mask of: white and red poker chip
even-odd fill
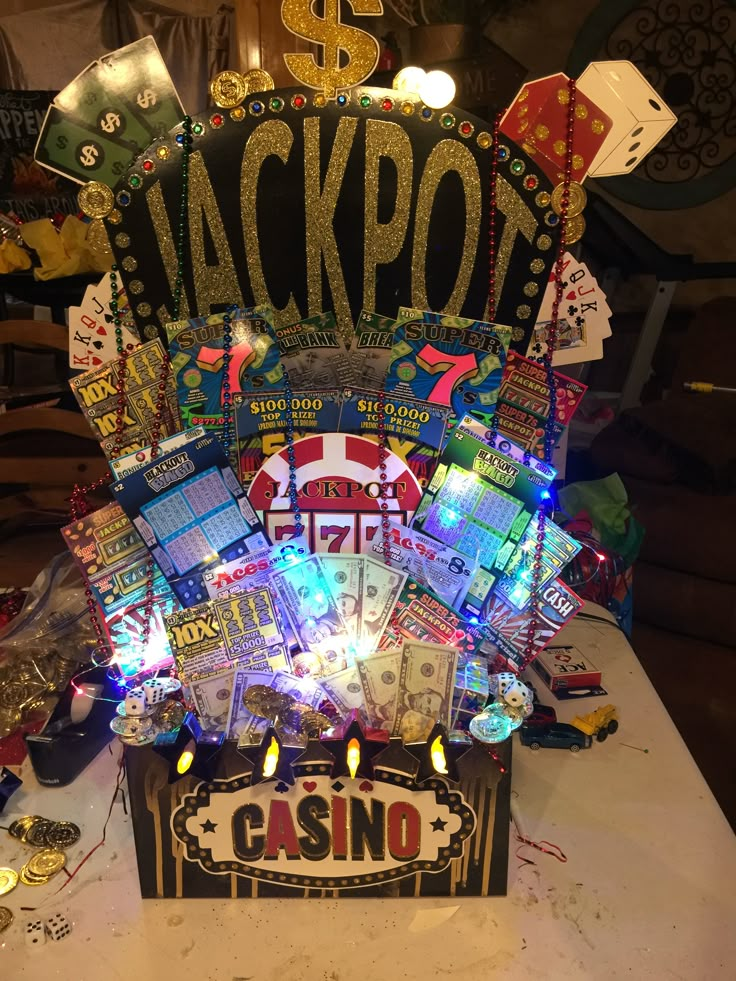
[[[301,511],[340,512],[360,512],[379,511],[382,503],[379,470],[379,447],[377,443],[363,437],[349,434],[327,433],[303,438],[294,444],[298,503]],[[284,448],[266,460],[254,478],[248,491],[249,500],[261,517],[268,511],[290,511],[288,447]],[[386,450],[387,491],[386,500],[389,511],[402,511],[411,516],[417,507],[422,493],[419,483],[406,462],[393,452]]]

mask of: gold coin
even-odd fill
[[[26,867],[31,874],[38,876],[52,876],[62,869],[66,864],[66,855],[62,852],[52,848],[46,848],[33,855],[30,860],[26,863]]]
[[[11,892],[16,886],[18,882],[18,875],[15,870],[8,868],[0,868],[0,895],[5,895]]]
[[[570,245],[575,243],[581,239],[585,231],[586,225],[584,217],[580,214],[566,221],[565,232],[565,244]]]
[[[21,868],[19,877],[21,882],[26,885],[35,886],[43,885],[48,882],[50,877],[46,876],[37,876],[30,872],[26,865]]]
[[[265,718],[272,719],[286,711],[294,703],[294,699],[287,694],[279,692],[268,686],[262,685],[254,685],[245,690],[243,697],[243,704],[253,714]]]
[[[327,716],[315,710],[302,714],[301,721],[302,730],[310,736],[324,731],[332,727],[333,723]]]
[[[112,254],[112,250],[104,223],[101,220],[97,219],[89,223],[86,238],[86,244],[91,251],[104,255]]]
[[[81,838],[81,832],[78,826],[70,822],[64,821],[54,822],[53,826],[46,833],[45,838],[48,845],[54,848],[61,848],[68,847],[75,844]]]
[[[582,185],[572,180],[569,185],[569,200],[567,212],[568,219],[581,215],[587,203],[587,195]],[[560,216],[562,209],[562,200],[564,189],[564,182],[555,187],[551,195],[551,205],[556,214]]]
[[[219,73],[212,81],[210,85],[210,92],[213,100],[219,108],[231,109],[239,105],[244,99],[248,92],[248,87],[245,79],[239,72],[226,70]]]
[[[24,842],[36,847],[43,847],[47,845],[46,834],[53,826],[53,822],[43,818],[36,821],[25,833],[22,839]]]
[[[273,90],[276,87],[272,76],[266,71],[262,69],[253,69],[244,74],[244,80],[247,86],[247,95]]]
[[[38,816],[26,816],[21,818],[14,820],[8,828],[9,833],[14,837],[20,839],[25,832],[37,821],[42,820],[42,818]]]
[[[0,934],[11,925],[14,919],[12,911],[5,907],[0,907]]]
[[[114,205],[114,196],[112,191],[106,184],[96,181],[91,181],[80,190],[78,197],[79,209],[90,218],[103,218],[110,214]]]

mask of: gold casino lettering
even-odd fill
[[[411,231],[411,204],[414,185],[414,153],[408,133],[395,122],[371,119],[365,121],[365,186],[363,212],[364,267],[362,308],[375,309],[377,270],[397,260]],[[333,222],[360,121],[348,115],[340,119],[324,175],[321,163],[320,118],[303,118],[306,255],[306,278],[309,316],[324,310],[323,268],[332,294],[332,306],[340,327],[352,327],[352,316]],[[411,294],[413,307],[428,309],[426,260],[430,245],[430,225],[435,199],[445,174],[454,173],[460,178],[465,200],[465,232],[453,288],[441,313],[459,315],[467,296],[480,242],[482,209],[481,177],[476,160],[467,146],[446,137],[433,146],[419,179],[411,245]],[[195,296],[198,312],[205,313],[225,295],[242,304],[243,297],[218,202],[201,151],[192,153],[189,166],[189,224]],[[246,141],[241,166],[240,210],[247,269],[255,304],[266,304],[274,310],[276,327],[297,322],[302,316],[292,293],[281,308],[274,302],[264,270],[257,216],[257,201],[261,171],[269,157],[288,163],[295,135],[285,120],[271,119],[257,124]],[[531,244],[537,225],[534,215],[510,184],[499,174],[497,184],[498,209],[506,216],[497,255],[496,284],[500,292],[518,234]],[[171,228],[158,181],[146,191],[147,204],[172,293],[176,279],[176,258]],[[379,179],[383,160],[391,161],[398,175],[392,216],[387,221],[379,220]],[[204,262],[206,239],[213,244],[216,264]],[[162,322],[171,319],[165,306],[156,311]],[[190,316],[183,298],[180,316]],[[289,216],[278,214],[277,220],[288,223]]]

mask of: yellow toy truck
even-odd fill
[[[602,742],[611,734],[615,733],[619,726],[615,706],[610,704],[598,708],[583,716],[577,716],[572,720],[571,724],[586,734],[595,737],[597,741]]]

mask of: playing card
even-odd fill
[[[115,358],[118,354],[111,305],[111,274],[106,274],[97,286],[88,285],[80,307],[69,307],[69,365],[74,371],[87,370],[97,367]],[[139,344],[138,337],[123,324],[122,342],[125,352],[130,354]],[[118,299],[118,311],[123,317],[127,308],[125,291],[121,290]]]

